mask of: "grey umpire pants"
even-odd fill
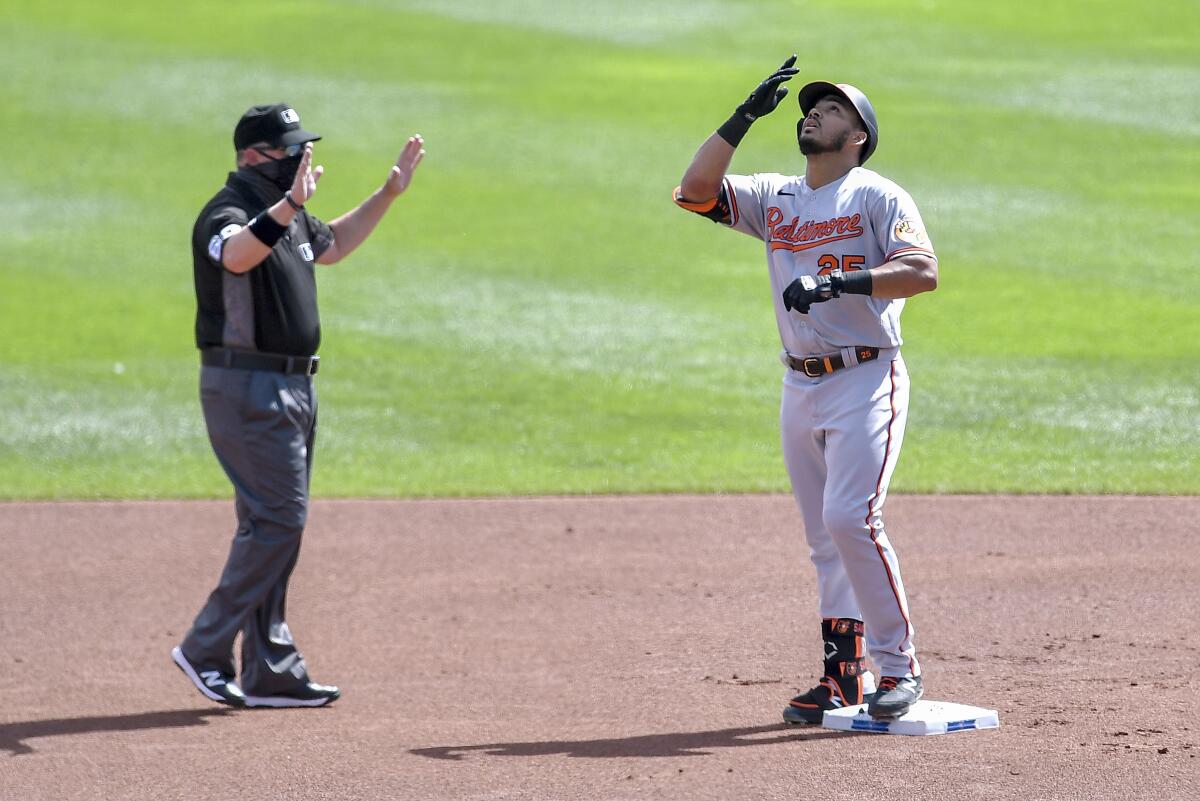
[[[180,647],[190,661],[234,674],[234,639],[242,632],[242,690],[253,695],[284,691],[307,679],[303,660],[296,648],[285,619],[287,586],[299,553],[307,512],[317,410],[315,387],[311,376],[265,371],[202,366],[200,384],[202,405],[208,432],[215,455],[235,488],[238,525],[227,561],[216,589],[212,592]]]

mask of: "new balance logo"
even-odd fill
[[[213,670],[201,671],[199,675],[203,680],[206,686],[212,688],[222,686],[227,683],[219,671]]]

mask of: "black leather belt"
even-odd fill
[[[797,357],[787,353],[785,360],[790,368],[809,377],[816,378],[853,365],[847,364],[842,354],[838,352],[822,356]],[[873,360],[879,357],[880,348],[864,346],[853,346],[857,359],[857,364]]]
[[[297,356],[222,348],[208,348],[201,350],[202,365],[241,369],[262,370],[292,374],[314,375],[318,372],[319,356]]]

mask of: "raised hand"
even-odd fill
[[[738,111],[750,122],[773,111],[788,93],[788,88],[780,85],[790,80],[800,71],[793,66],[798,56],[794,54],[782,64],[780,68],[765,79],[749,96],[746,101],[738,107]]]
[[[315,193],[317,183],[322,175],[324,170],[323,166],[312,167],[313,142],[309,142],[305,146],[298,169],[291,188],[289,191],[294,203],[298,205],[304,205]]]
[[[384,191],[392,197],[398,196],[406,190],[411,182],[413,174],[426,153],[423,147],[423,138],[418,134],[409,138],[405,146],[391,170],[384,186]]]

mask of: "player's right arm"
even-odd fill
[[[731,116],[698,150],[682,179],[676,200],[691,204],[704,204],[717,198],[722,182],[731,162],[734,151],[755,120],[772,112],[789,91],[782,85],[799,72],[794,66],[797,55],[793,54],[780,67],[757,86]]]
[[[726,122],[701,145],[674,192],[674,200],[681,207],[712,220],[762,238],[762,233],[751,219],[738,214],[738,194],[752,192],[753,180],[744,177],[732,183],[727,175],[735,150],[755,120],[772,112],[789,91],[782,84],[790,80],[799,71],[793,66],[797,57],[793,54],[778,69],[759,84]]]
[[[677,200],[692,204],[703,204],[716,199],[721,188],[722,183],[731,163],[735,148],[717,133],[713,133],[701,146],[681,179]]]

